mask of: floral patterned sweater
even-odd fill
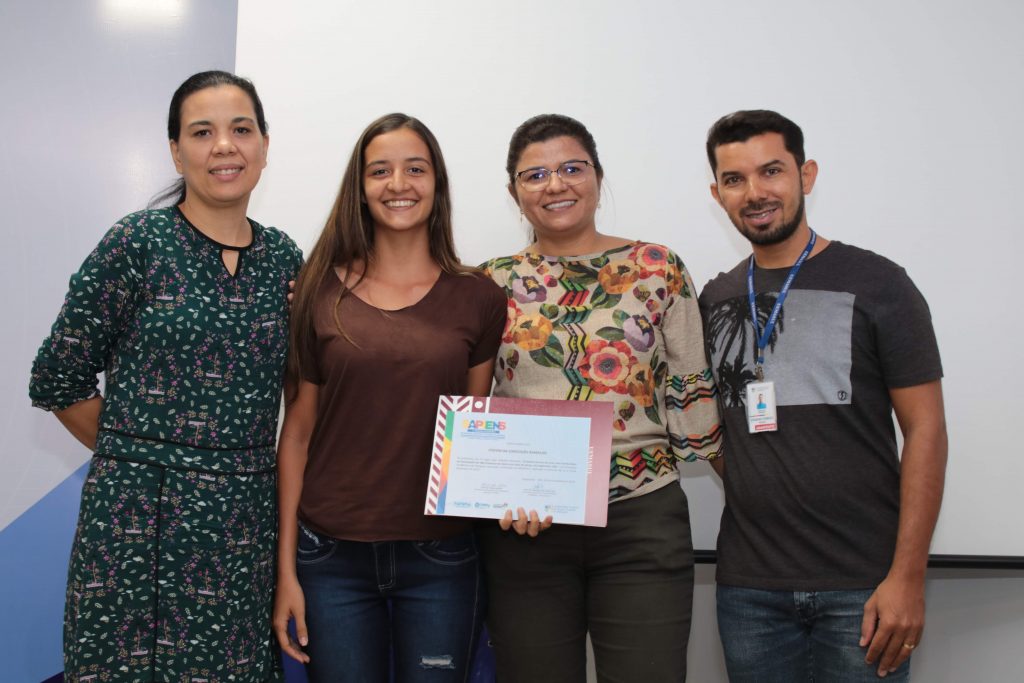
[[[680,258],[663,245],[635,242],[603,253],[569,257],[548,257],[527,250],[512,256],[492,259],[481,266],[508,295],[508,318],[495,368],[495,396],[575,400],[602,400],[615,402],[609,500],[613,502],[648,493],[679,478],[675,463],[721,456],[722,434],[716,400],[717,390],[706,359],[701,322],[692,282]]]

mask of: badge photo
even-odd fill
[[[749,433],[777,431],[778,427],[776,401],[774,387],[774,383],[769,381],[749,383],[746,387],[746,405],[748,428]]]

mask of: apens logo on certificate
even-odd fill
[[[463,436],[469,438],[501,438],[502,434],[507,429],[507,423],[501,420],[463,419],[462,424]]]
[[[424,509],[425,514],[501,518],[505,511],[519,507],[553,515],[555,523],[605,525],[607,517],[607,475],[610,459],[612,407],[611,403],[477,397],[441,396],[439,400],[432,457]]]

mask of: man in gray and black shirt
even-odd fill
[[[726,501],[718,543],[718,619],[731,681],[864,681],[882,677],[909,680],[909,656],[920,640],[924,622],[924,581],[928,550],[942,495],[947,446],[941,387],[942,370],[927,303],[901,267],[874,253],[818,236],[809,226],[803,206],[819,171],[816,162],[804,158],[802,131],[793,122],[771,111],[740,111],[720,119],[710,131],[706,149],[715,177],[711,193],[752,246],[753,256],[707,283],[699,299],[726,432],[723,473]],[[905,441],[900,456],[892,416],[894,410]]]

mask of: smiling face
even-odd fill
[[[197,91],[185,99],[181,107],[181,127],[177,140],[170,140],[170,148],[176,169],[183,177],[186,187],[186,203],[201,204],[210,208],[221,208],[247,202],[265,167],[269,137],[261,134],[256,122],[256,115],[251,98],[241,89],[233,85],[221,85]]]
[[[400,230],[427,229],[434,202],[435,188],[435,173],[428,145],[412,130],[404,127],[374,137],[364,151],[365,165],[363,171],[363,195],[376,229]]]
[[[804,195],[811,193],[817,173],[817,164],[812,160],[807,160],[801,168],[791,153],[787,150],[782,136],[777,133],[764,133],[743,141],[721,145],[716,148],[717,172],[716,182],[711,187],[712,194],[725,211],[734,225],[752,244],[765,246],[783,243],[799,230],[802,240],[808,226],[804,212]]]
[[[544,141],[530,144],[522,152],[515,167],[516,173],[533,168],[545,168],[552,171],[550,182],[544,190],[532,192],[528,191],[517,181],[510,185],[509,189],[523,213],[536,232],[538,239],[574,237],[596,234],[595,216],[600,194],[600,178],[593,172],[580,184],[569,186],[553,171],[566,161],[594,161],[575,137],[561,136]]]

